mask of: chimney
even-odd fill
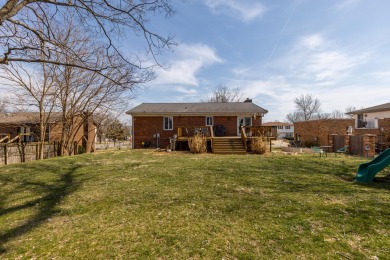
[[[252,103],[252,99],[246,98],[247,99],[243,102],[249,103]]]

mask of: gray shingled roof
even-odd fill
[[[261,107],[253,103],[249,102],[216,103],[209,103],[203,102],[205,103],[143,103],[126,112],[126,113],[134,116],[149,115],[239,115],[252,114],[257,113],[258,115],[267,113],[268,111]]]
[[[386,103],[384,104],[375,106],[362,109],[358,110],[352,111],[346,114],[355,114],[368,113],[372,112],[389,111],[390,109],[390,103]]]
[[[0,124],[35,124],[39,123],[39,113],[35,112],[20,112],[16,113],[1,113],[0,116]],[[52,123],[59,120],[61,114],[57,113],[52,113],[51,116],[51,120],[48,120]]]
[[[265,122],[267,123],[263,123],[262,126],[292,126],[294,125],[290,123],[280,122]]]

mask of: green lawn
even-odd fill
[[[257,259],[261,258],[308,259],[318,258],[351,259],[390,259],[390,183],[386,182],[358,185],[352,181],[358,166],[366,159],[332,155],[327,157],[271,154],[265,156],[251,155],[222,155],[155,152],[151,150],[113,151],[0,167],[0,259],[28,258],[45,259],[82,258],[195,259]]]

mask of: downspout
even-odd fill
[[[134,118],[132,115],[132,131],[131,135],[132,145],[131,146],[133,150],[134,148],[134,141],[135,141],[134,137],[135,139],[134,134]]]

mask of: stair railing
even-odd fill
[[[241,126],[240,131],[241,135],[241,139],[243,144],[245,148],[246,150],[247,148],[247,144],[246,139],[247,141],[247,136],[245,131],[245,127],[243,126]]]

